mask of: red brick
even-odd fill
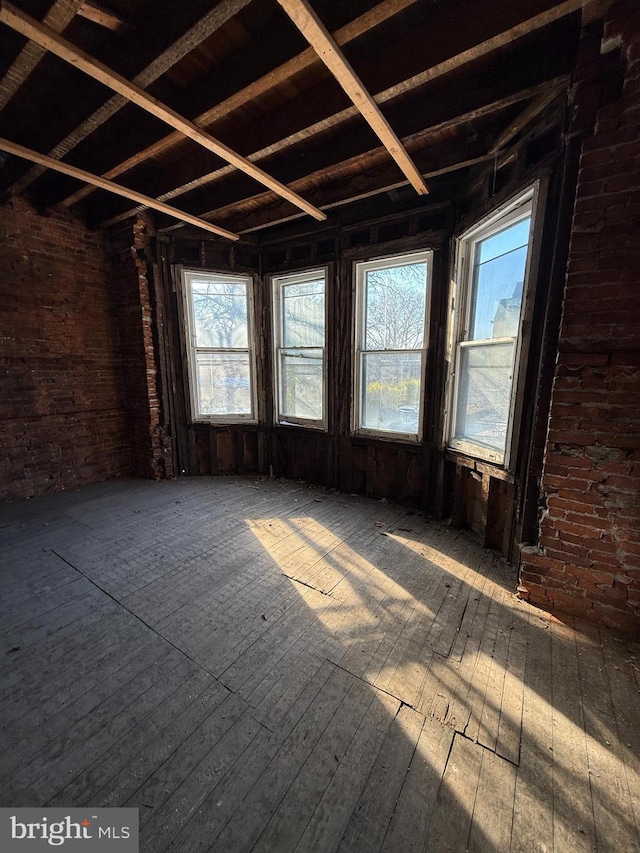
[[[584,517],[595,518],[594,511],[594,505],[574,500],[568,500],[558,497],[550,496],[547,501],[547,505],[555,511],[561,511],[568,512]]]
[[[122,397],[122,366],[118,351],[118,330],[114,320],[116,306],[104,241],[75,220],[59,214],[42,217],[18,200],[0,208],[0,230],[9,236],[0,243],[0,277],[2,288],[11,291],[15,299],[0,299],[0,321],[7,340],[4,350],[3,392],[0,396],[0,423],[5,442],[14,449],[0,458],[0,498],[15,499],[71,487],[131,472],[131,456],[127,415],[118,402]]]
[[[602,531],[589,525],[588,519],[584,524],[568,522],[562,519],[548,518],[545,524],[549,529],[560,531],[563,538],[567,536],[573,536],[577,541],[588,540],[592,540],[599,541],[602,535]]]

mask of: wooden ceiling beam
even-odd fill
[[[305,187],[317,206],[326,211],[395,189],[407,186],[407,182],[394,180],[390,165],[383,155],[385,149],[377,148],[349,161],[322,169],[291,184],[299,189]],[[501,169],[518,157],[518,153],[531,139],[540,134],[541,128],[536,125],[514,146],[495,153],[495,143],[490,141],[487,146],[487,133],[481,129],[465,142],[453,144],[447,141],[430,142],[426,147],[422,143],[436,131],[436,126],[403,138],[403,143],[413,155],[422,172],[428,180],[473,166],[491,162],[494,169]],[[242,235],[300,219],[300,215],[287,213],[279,200],[269,193],[260,196],[225,205],[200,216],[214,216]],[[183,227],[180,223],[158,229],[163,232],[170,232]],[[438,129],[443,130],[453,126],[457,118],[439,124]],[[551,120],[545,125],[546,131],[553,126]],[[480,116],[471,111],[468,116],[476,118]],[[548,85],[560,82],[559,78]]]
[[[43,48],[32,42],[28,42],[8,70],[0,83],[0,110],[2,110],[30,75],[46,52]],[[54,31],[62,33],[81,8],[85,0],[55,0],[52,6],[44,19],[44,23]]]
[[[321,190],[326,184],[336,181],[358,180],[358,176],[367,175],[375,169],[382,168],[388,160],[385,147],[379,147],[337,163],[331,164],[291,183],[299,191]],[[444,121],[439,127],[429,128],[419,133],[403,138],[403,143],[409,151],[415,152],[416,158],[420,157],[428,166],[431,174],[440,174],[440,167],[435,168],[434,164],[440,158],[430,149],[424,147],[424,142],[438,132],[450,128],[452,124]],[[263,194],[259,197],[245,199],[199,214],[203,218],[227,219],[239,212],[258,209],[270,199],[274,200],[273,194]],[[437,146],[439,155],[447,164],[447,172],[456,164],[452,162],[448,143],[439,142]],[[496,155],[485,150],[477,154],[484,159],[490,159]],[[408,180],[394,182],[394,187],[407,186]],[[467,163],[466,156],[462,162]]]
[[[326,215],[278,181],[187,119],[148,94],[139,86],[130,82],[106,66],[4,0],[0,0],[0,21],[35,42],[151,114],[253,178],[297,207],[319,220],[326,220]]]
[[[402,172],[419,195],[428,194],[428,189],[422,177],[394,131],[342,52],[312,8],[306,0],[278,0],[279,4],[307,40],[385,147]]]
[[[403,144],[416,160],[427,179],[462,169],[474,164],[492,161],[499,170],[513,158],[514,148],[503,149],[501,153],[495,153],[493,141],[480,126],[465,143],[452,144],[437,137],[469,121],[486,118],[495,110],[509,108],[517,103],[516,96],[508,96],[484,107],[472,110],[465,114],[403,137]],[[305,190],[320,208],[326,211],[332,207],[348,204],[363,197],[407,185],[407,181],[395,181],[383,148],[376,148],[342,162],[330,164],[291,183],[298,190]],[[241,223],[242,216],[253,216],[260,222],[259,229],[295,219],[299,216],[285,214],[279,201],[269,192],[258,196],[223,205],[200,215],[204,218],[214,217],[218,220],[231,221],[231,226],[241,234],[247,230]],[[527,90],[529,98],[539,96],[544,88],[551,86],[556,89],[561,80],[569,78],[558,78]],[[174,230],[183,227],[178,223],[161,230]],[[271,215],[275,215],[274,221],[268,221]]]
[[[552,8],[503,31],[468,50],[451,57],[374,95],[377,104],[382,104],[392,100],[489,54],[503,47],[510,42],[542,28],[578,10],[583,0],[565,0]],[[248,155],[248,159],[255,160],[277,153],[314,135],[331,129],[356,116],[358,112],[355,107],[348,107],[304,129],[289,135],[285,139],[255,153]],[[181,139],[180,134],[172,134],[105,173],[106,177],[113,178],[135,167],[145,159],[157,156]],[[226,175],[230,171],[228,167],[223,167],[160,196],[165,200],[173,198]],[[197,124],[210,124],[244,102],[235,100],[252,88],[251,86],[196,119]],[[69,206],[89,194],[84,188],[62,202],[63,206]],[[333,35],[337,43],[345,43],[346,35],[339,31]],[[315,52],[310,49],[303,54],[315,58]],[[264,86],[266,78],[261,78],[260,84]],[[252,97],[260,93],[254,91]]]
[[[208,127],[258,97],[319,61],[313,48],[309,48],[261,77],[200,115],[195,120],[195,124],[202,127]],[[333,37],[338,45],[346,44],[365,34],[417,2],[419,0],[383,0],[378,5],[334,32]],[[114,178],[134,168],[148,159],[158,156],[181,141],[183,137],[177,133],[172,133],[152,145],[121,162],[104,173],[106,178]],[[93,192],[92,186],[80,189],[61,203],[65,206],[71,206]]]
[[[54,159],[0,137],[0,150],[28,160],[95,186],[112,193],[140,203],[146,208],[150,208],[169,215],[179,220],[231,240],[239,239],[237,234],[215,225],[200,218],[179,210],[159,201],[68,164],[62,163]]]
[[[581,9],[583,4],[583,0],[565,0],[538,14],[502,31],[494,36],[472,47],[414,75],[397,86],[395,96],[399,96],[405,92],[430,82],[438,77],[445,75],[505,47],[511,43],[551,24]]]
[[[495,153],[505,147],[514,137],[546,108],[551,103],[558,97],[561,91],[560,87],[555,87],[549,84],[546,90],[540,93],[534,101],[525,108],[516,118],[499,136],[491,150],[490,153]]]
[[[83,2],[78,11],[78,15],[87,19],[105,28],[115,32],[121,31],[126,28],[126,24],[120,17],[92,2]]]
[[[191,51],[251,2],[251,0],[222,0],[216,6],[137,75],[132,79],[135,84],[146,89]],[[118,112],[127,102],[126,98],[116,94],[107,101],[48,152],[49,156],[55,159],[61,159]],[[39,166],[30,170],[11,186],[6,193],[11,196],[21,193],[46,170]],[[109,179],[119,175],[110,173],[103,176]],[[94,188],[90,186],[85,194],[92,192]],[[172,134],[181,138],[180,134]],[[37,50],[42,49],[33,45]]]
[[[377,166],[373,165],[368,172],[357,174],[350,179],[341,178],[331,184],[318,187],[313,194],[315,201],[321,209],[328,211],[407,186],[407,179],[395,180],[396,169],[386,156],[380,159]],[[229,219],[228,224],[233,226],[242,236],[300,219],[300,214],[286,211],[279,200],[270,195],[270,203],[267,207],[262,203],[252,207],[245,205],[224,208]],[[461,148],[454,150],[449,143],[438,148],[437,152],[421,153],[415,157],[423,166],[423,173],[428,181],[479,164],[493,161],[494,156],[480,150],[481,144],[465,145],[466,159],[461,156]],[[160,227],[159,232],[173,232],[181,225]],[[427,212],[431,207],[424,196],[419,203],[424,204]],[[437,167],[429,164],[430,159],[440,162]],[[386,149],[380,148],[380,152],[384,153]]]
[[[582,20],[584,26],[588,25],[596,20],[603,18],[609,9],[613,4],[614,0],[583,0]]]
[[[416,151],[418,143],[424,143],[427,138],[443,131],[454,129],[482,117],[493,114],[526,100],[536,99],[534,103],[552,92],[554,99],[568,83],[569,78],[565,75],[510,94],[446,120],[428,126],[419,131],[402,137],[402,144]],[[205,184],[212,184],[231,174],[233,170],[227,165],[195,181],[159,195],[159,199],[167,201]],[[281,153],[298,141],[296,133],[247,156],[253,160],[259,160],[277,153]],[[143,209],[139,207],[123,212],[100,222],[100,226],[109,226],[125,220]],[[329,166],[322,172],[314,172],[315,182],[322,174],[328,178],[347,161],[340,161]],[[215,210],[200,214],[205,217],[215,214]],[[305,184],[291,184],[299,191]],[[304,130],[299,133],[304,138],[311,134]],[[404,181],[399,181],[398,186],[406,185]],[[328,149],[328,154],[334,154],[333,149]],[[521,115],[529,111],[529,106]]]

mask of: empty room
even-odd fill
[[[3,851],[63,849],[158,853],[467,853],[640,853],[640,4],[633,0],[139,0],[0,0],[0,704],[0,846]]]

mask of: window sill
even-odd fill
[[[462,467],[468,468],[481,474],[485,474],[502,481],[512,483],[515,481],[513,473],[500,466],[472,457],[448,447],[445,451],[445,458],[450,461]]]
[[[196,418],[191,423],[195,426],[207,426],[224,428],[231,426],[256,426],[258,422],[256,419],[251,418],[227,418],[223,419],[201,418]]]
[[[360,439],[372,440],[377,442],[396,443],[413,446],[419,446],[423,443],[421,437],[414,434],[408,434],[385,432],[379,432],[362,429],[351,432],[351,438],[355,440]]]
[[[316,432],[319,433],[327,433],[327,425],[320,423],[307,423],[284,420],[280,420],[274,423],[274,427],[281,427],[287,429],[297,429]]]

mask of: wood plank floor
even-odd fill
[[[107,483],[0,508],[2,679],[0,806],[137,806],[144,853],[211,851],[222,853],[478,851],[640,851],[640,648],[590,623],[557,621],[514,597],[515,570],[462,533],[392,504],[274,479],[219,476],[160,483],[137,481]]]

